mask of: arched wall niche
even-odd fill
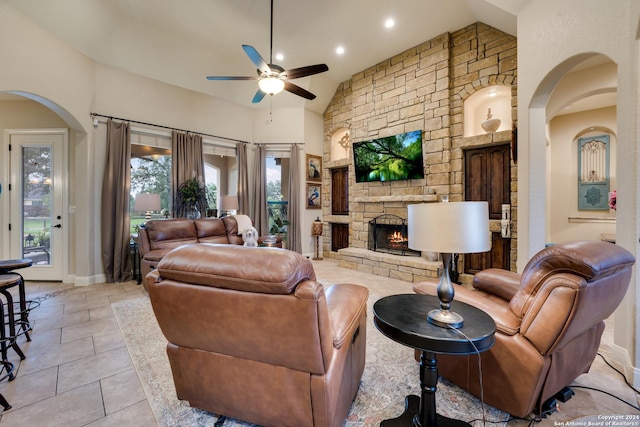
[[[469,96],[464,102],[464,137],[476,136],[486,133],[481,124],[489,118],[490,113],[492,118],[500,120],[500,124],[495,132],[510,130],[512,126],[511,103],[511,87],[503,85],[493,85],[479,89]]]
[[[330,161],[334,161],[351,157],[350,156],[350,152],[351,142],[350,138],[349,129],[345,127],[336,129],[331,135],[330,140]]]

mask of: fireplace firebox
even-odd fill
[[[421,252],[409,249],[408,242],[407,221],[400,216],[388,214],[384,214],[372,219],[369,223],[368,237],[369,250],[404,256],[421,256]]]

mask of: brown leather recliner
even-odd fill
[[[311,262],[297,253],[281,249],[208,244],[192,244],[175,249],[167,254],[145,279],[152,305],[160,327],[168,342],[167,349],[178,399],[189,401],[191,406],[264,426],[342,426],[358,389],[365,363],[367,287],[348,284],[338,284],[325,288],[317,282]]]
[[[579,376],[588,371],[596,355],[604,328],[604,320],[612,314],[624,297],[628,287],[635,259],[628,251],[612,243],[596,241],[580,241],[555,245],[542,250],[529,261],[521,275],[500,269],[488,269],[475,274],[473,281],[474,291],[455,284],[455,299],[477,307],[488,313],[496,322],[496,343],[491,349],[481,354],[482,377],[485,402],[514,416],[525,417],[535,410],[540,415],[544,402],[555,395]],[[480,396],[479,370],[477,356],[460,356],[438,355],[438,370],[440,375],[476,395]],[[414,285],[414,292],[436,295],[436,283],[424,282]]]

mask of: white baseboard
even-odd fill
[[[613,344],[610,347],[612,352],[608,355],[609,361],[614,367],[623,373],[628,382],[634,385],[634,387],[640,387],[640,369],[633,366],[630,356],[627,350],[617,345]]]
[[[97,275],[80,277],[76,276],[68,276],[74,278],[70,282],[77,286],[87,286],[99,283],[106,283],[106,276],[103,274],[99,274]]]

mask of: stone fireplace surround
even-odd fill
[[[396,215],[407,220],[407,205],[412,204],[434,202],[438,200],[436,194],[403,194],[413,192],[416,187],[410,187],[395,183],[390,185],[398,188],[393,191],[394,195],[371,196],[365,195],[357,196],[357,186],[349,188],[353,195],[350,199],[350,215],[324,215],[325,226],[323,235],[324,241],[324,256],[337,259],[342,267],[410,282],[418,282],[439,277],[439,270],[442,265],[434,253],[423,253],[421,257],[413,256],[404,256],[372,251],[368,249],[368,242],[369,236],[368,225],[369,221],[378,216],[386,214]],[[335,252],[329,251],[331,223],[349,224],[349,247]],[[389,188],[388,182],[385,187]]]

